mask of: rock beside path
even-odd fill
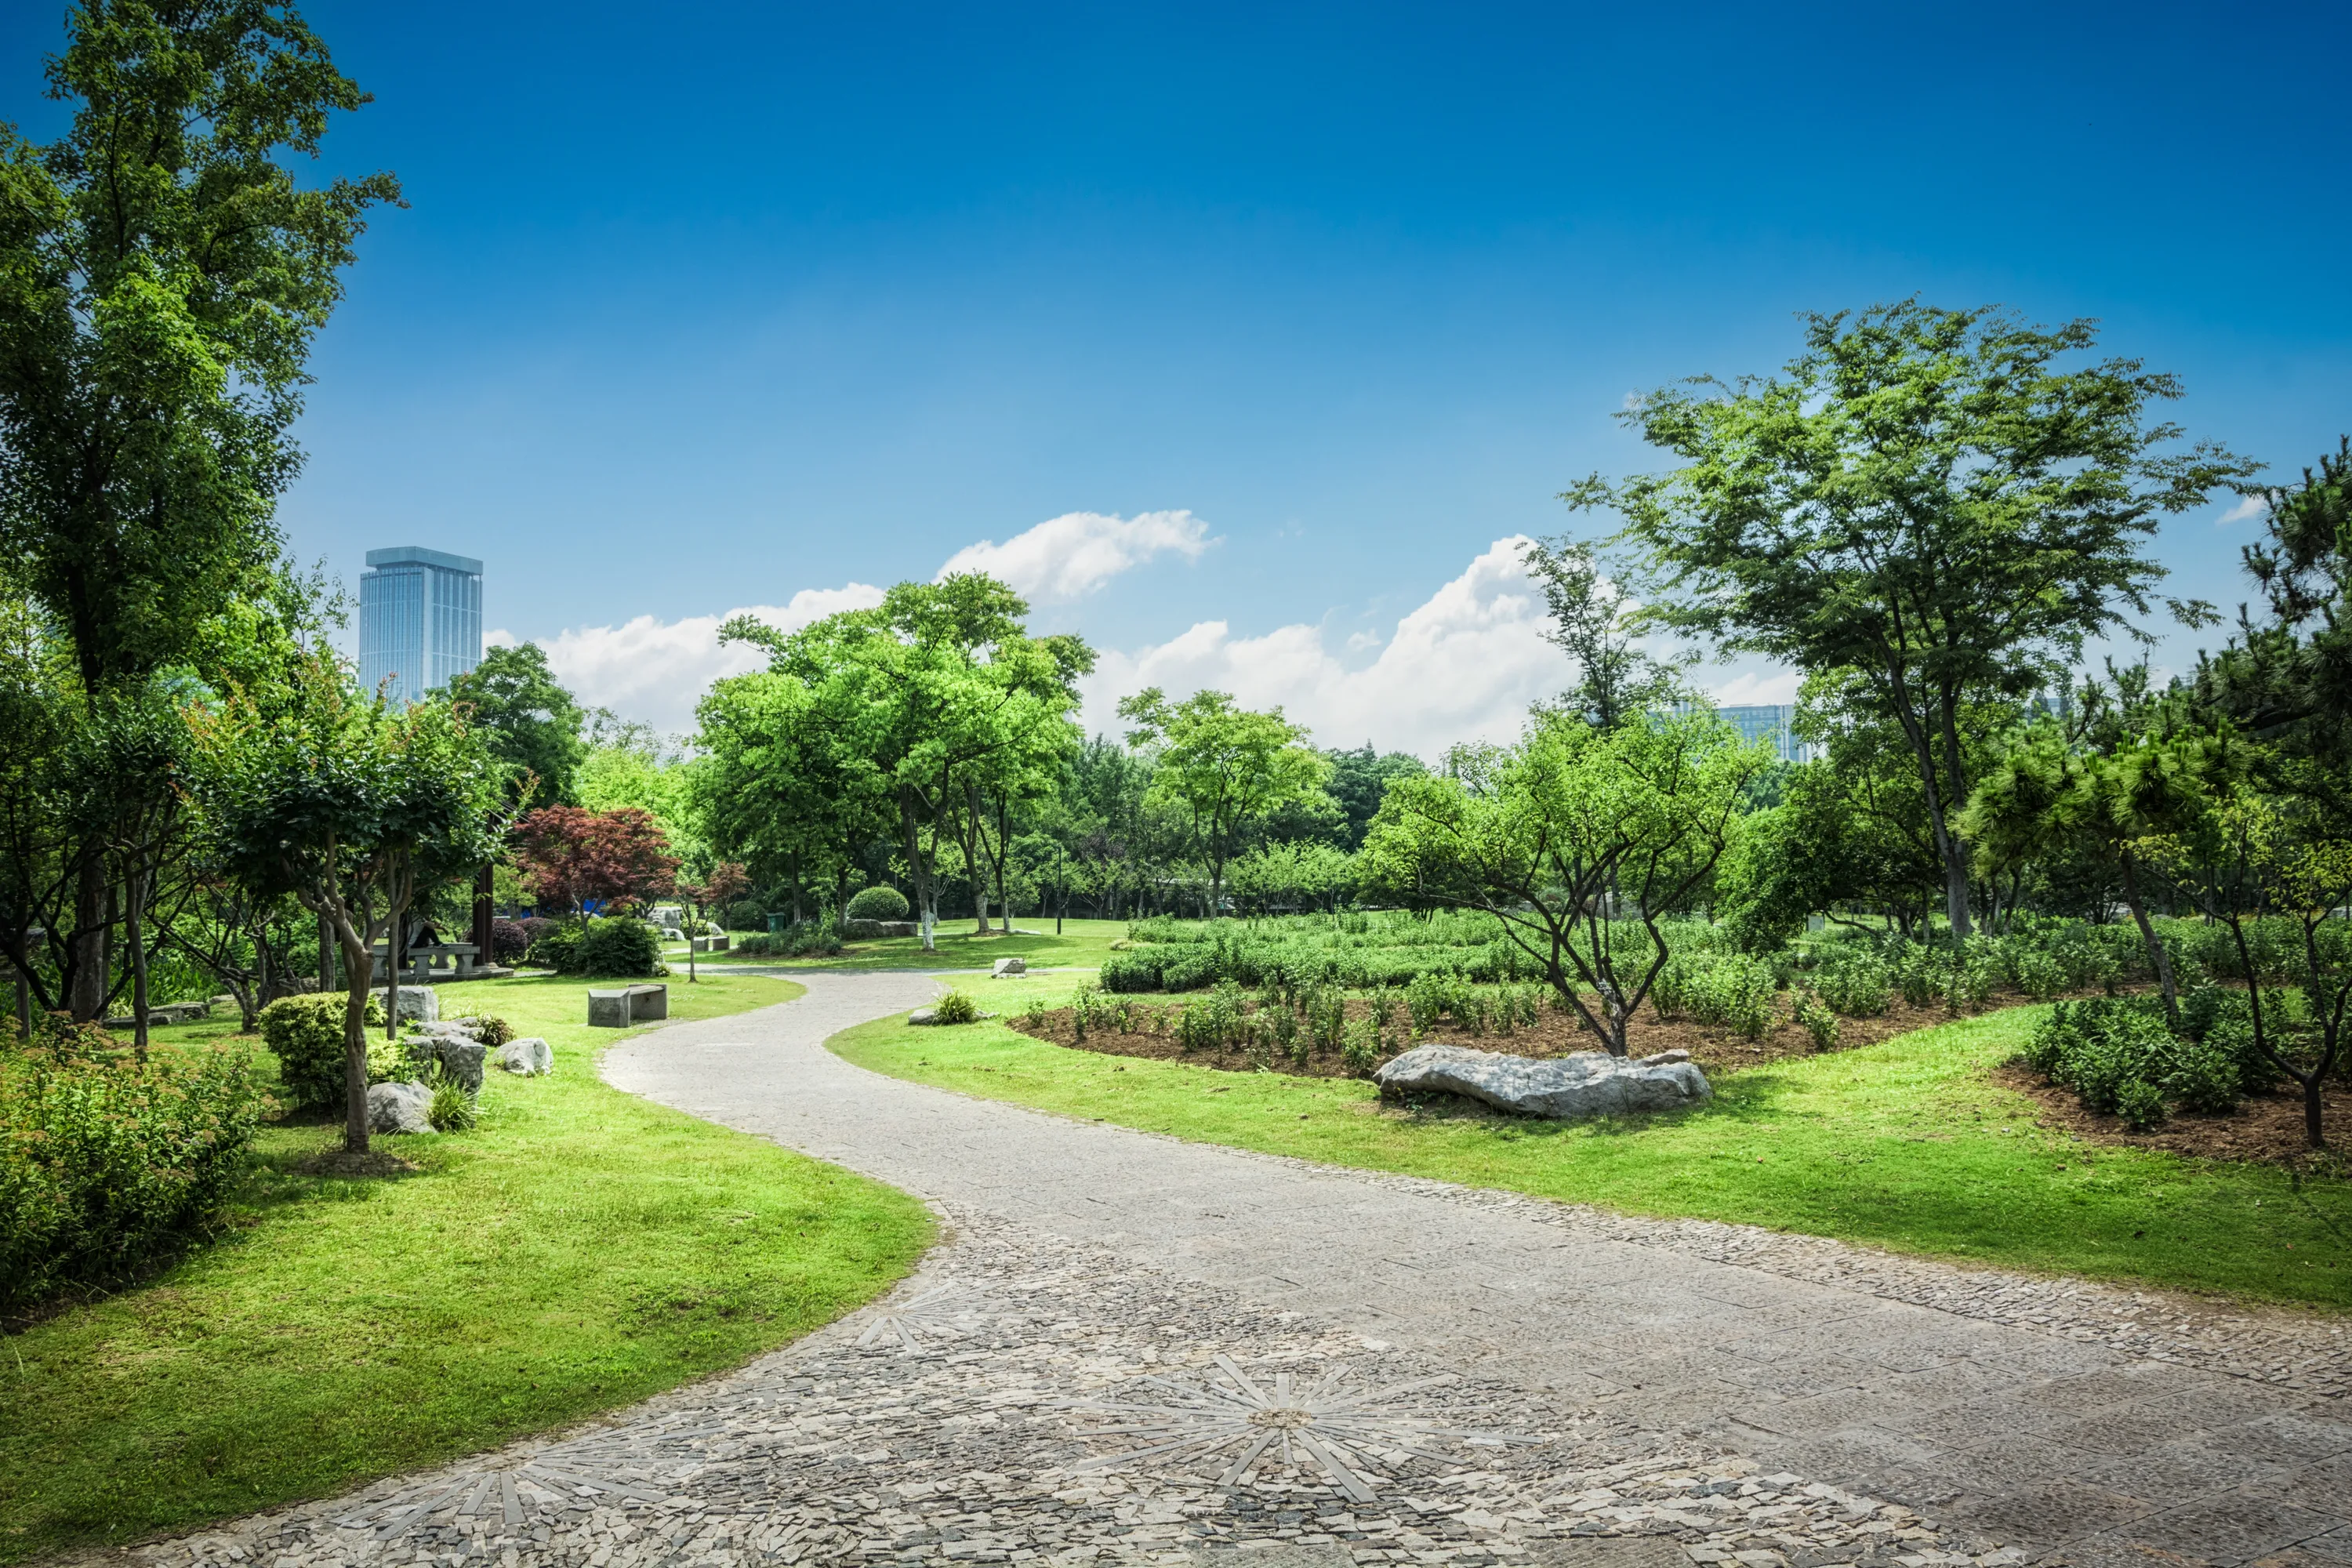
[[[529,1037],[511,1040],[499,1049],[498,1063],[504,1071],[523,1076],[541,1076],[552,1072],[552,1049],[543,1037]]]
[[[1671,1110],[1710,1100],[1711,1089],[1699,1068],[1680,1049],[1641,1058],[1620,1058],[1602,1052],[1579,1052],[1560,1058],[1536,1059],[1446,1045],[1426,1045],[1411,1049],[1381,1068],[1374,1079],[1384,1095],[1444,1092],[1470,1098],[1510,1112],[1555,1120]]]

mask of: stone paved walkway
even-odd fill
[[[1078,1561],[1180,1556],[1257,1542],[1279,1561],[1484,1563],[1825,1564],[2352,1563],[2352,1423],[2339,1400],[2342,1338],[2325,1323],[2205,1314],[2153,1298],[1973,1274],[1736,1227],[1634,1221],[1431,1183],[1336,1171],[1040,1115],[866,1074],[821,1048],[840,1027],[928,1000],[936,981],[889,974],[807,974],[808,996],[760,1013],[660,1029],[614,1049],[605,1069],[616,1085],[875,1175],[940,1205],[955,1237],[895,1299],[745,1370],[582,1433],[149,1551],[159,1561],[546,1563]]]

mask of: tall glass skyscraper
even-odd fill
[[[413,546],[369,551],[360,584],[359,664],[362,684],[372,692],[389,677],[388,699],[394,702],[413,702],[478,666],[481,657],[481,561]]]

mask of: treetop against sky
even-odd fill
[[[1425,746],[1503,725],[1560,675],[1505,541],[1571,526],[1554,496],[1582,474],[1661,468],[1612,414],[1684,375],[1769,374],[1798,347],[1796,314],[1908,298],[2102,322],[2101,348],[2181,378],[2180,424],[2284,472],[2335,442],[2352,376],[2342,205],[2325,201],[2352,136],[2325,94],[2294,89],[2279,62],[2336,58],[2352,22],[2324,7],[1491,8],[1471,15],[1392,7],[876,8],[371,5],[331,0],[304,13],[373,103],[336,124],[317,176],[396,171],[411,207],[375,219],[315,356],[299,436],[310,458],[280,510],[296,551],[352,576],[366,548],[415,542],[483,557],[488,625],[546,643],[580,694],[675,729],[725,660],[715,630],[737,608],[802,622],[953,563],[984,564],[1033,596],[1041,631],[1083,630],[1102,652],[1088,716],[1142,687],[1215,686],[1288,709],[1330,743]],[[46,141],[67,112],[40,95],[59,13],[19,6],[0,16],[0,113]],[[2235,595],[2243,525],[2225,498],[2168,521],[2155,552],[2190,593]],[[1760,664],[1702,672],[1728,699],[1789,695]],[[2159,658],[2186,668],[2195,639],[2170,637]]]

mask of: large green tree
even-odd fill
[[[475,670],[454,677],[446,686],[449,700],[468,706],[471,724],[509,774],[508,794],[515,806],[580,804],[578,773],[588,751],[583,733],[585,716],[571,693],[555,679],[541,647],[530,642],[488,649]]]
[[[1118,711],[1136,726],[1128,736],[1132,744],[1153,748],[1152,795],[1175,806],[1189,821],[1193,844],[1208,872],[1209,909],[1213,914],[1221,903],[1226,863],[1239,852],[1249,830],[1284,808],[1320,795],[1330,764],[1306,743],[1307,730],[1286,720],[1279,708],[1262,711],[1241,709],[1229,693],[1203,689],[1181,701],[1171,701],[1159,688],[1150,688],[1121,701]]]
[[[1093,653],[1076,637],[1028,636],[1025,602],[1007,585],[982,574],[958,574],[931,584],[899,584],[877,608],[839,614],[788,636],[747,616],[728,622],[721,637],[752,642],[770,650],[772,672],[798,682],[807,694],[800,721],[821,732],[820,746],[864,769],[869,787],[889,801],[916,900],[923,942],[929,947],[937,920],[940,834],[952,829],[952,813],[969,809],[970,790],[1009,791],[1052,772],[1078,744],[1076,680],[1092,667]]]
[[[272,507],[299,464],[290,436],[311,341],[334,307],[368,207],[399,197],[390,174],[302,186],[293,165],[316,155],[331,113],[366,101],[298,16],[264,0],[90,0],[68,13],[66,49],[47,63],[50,96],[75,106],[66,134],[43,146],[0,124],[0,552],[70,658],[78,695],[95,721],[186,657],[195,630],[226,600],[260,588],[277,554]],[[155,816],[160,800],[138,795],[136,775],[115,782],[122,814],[91,824],[61,849],[75,886],[66,940],[70,1005],[79,1017],[95,1016],[108,994],[108,942],[141,870],[116,853],[127,823]]]
[[[2147,551],[2160,521],[2252,472],[2249,464],[2210,444],[2184,445],[2179,426],[2149,417],[2155,405],[2181,395],[2177,380],[2128,359],[2074,364],[2097,341],[2087,321],[2045,331],[1993,310],[1943,310],[1913,301],[1806,320],[1805,349],[1779,376],[1684,383],[1638,397],[1622,417],[1682,466],[1612,485],[1594,477],[1567,492],[1572,504],[1616,508],[1625,520],[1619,538],[1645,573],[1652,624],[1816,671],[1853,670],[1902,733],[1921,784],[1923,813],[1944,871],[1946,913],[1955,932],[1969,931],[1969,854],[1954,820],[1974,786],[1962,731],[1964,707],[1991,693],[2020,699],[2077,662],[2084,643],[2153,610],[2162,569]],[[2210,610],[2169,600],[2173,612],[2193,621]]]

